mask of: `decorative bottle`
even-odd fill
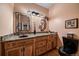
[[[34,34],[36,34],[36,27],[34,22]]]

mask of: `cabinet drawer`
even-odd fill
[[[23,46],[24,41],[9,41],[11,42],[6,42],[4,43],[5,49],[8,49],[20,46]]]
[[[43,40],[47,40],[48,38],[48,36],[44,36],[35,38],[36,40],[36,42],[43,41]]]
[[[37,48],[41,47],[46,46],[46,40],[44,40],[39,42],[38,42],[34,45],[36,45],[36,49]]]
[[[24,45],[33,44],[33,39],[26,39],[28,40],[24,40]]]

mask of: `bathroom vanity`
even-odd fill
[[[57,35],[55,34],[43,33],[45,34],[41,33],[43,34],[39,34],[33,35],[35,34],[29,34],[29,36],[28,37],[24,37],[20,38],[18,37],[14,39],[15,38],[8,38],[7,40],[3,40],[2,43],[2,55],[7,56],[38,56],[43,54],[50,50],[51,50],[57,47]]]

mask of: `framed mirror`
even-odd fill
[[[27,15],[23,15],[23,14],[19,12],[15,12],[15,27],[16,33],[25,33],[30,32],[30,19]]]

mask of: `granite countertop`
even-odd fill
[[[33,34],[27,34],[26,33],[27,37],[20,37],[17,35],[13,35],[3,38],[2,42],[3,41],[8,41],[17,40],[30,38],[42,36],[47,35],[54,34],[56,33],[39,33],[35,34],[31,33]]]

